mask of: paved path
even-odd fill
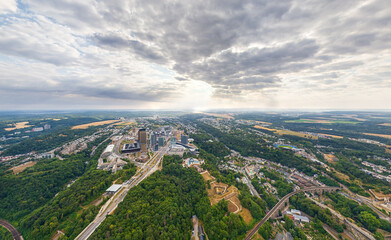
[[[6,221],[2,219],[0,219],[0,225],[4,227],[11,232],[12,235],[14,240],[23,240],[23,238],[21,234],[9,223]]]

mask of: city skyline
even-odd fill
[[[168,109],[203,111],[212,109],[299,110],[325,109],[330,110],[386,110],[391,108],[391,37],[391,9],[388,2],[371,0],[361,1],[243,1],[239,2],[193,1],[120,1],[110,2],[92,1],[5,0],[0,2],[0,110],[89,109]]]

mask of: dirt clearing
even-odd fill
[[[12,170],[14,174],[17,174],[24,171],[26,168],[34,166],[37,162],[35,161],[29,161],[31,162],[27,162],[23,164],[16,166],[10,169],[11,170]]]

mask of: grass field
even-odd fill
[[[20,122],[13,124],[9,124],[13,127],[5,128],[5,131],[10,131],[18,129],[22,129],[25,128],[30,127],[33,125],[28,125],[29,122]]]
[[[257,125],[255,125],[254,128],[267,130],[270,131],[271,131],[280,135],[289,135],[301,137],[309,139],[318,139],[318,137],[298,132],[287,130],[281,130],[268,128]]]
[[[86,129],[91,126],[98,126],[114,123],[119,121],[121,120],[107,120],[105,121],[99,121],[86,124],[76,125],[78,126],[74,126],[70,129]]]
[[[12,170],[14,174],[17,174],[24,171],[26,168],[34,166],[37,162],[35,161],[32,161],[25,163],[14,167],[9,170]]]
[[[391,135],[383,134],[368,133],[362,133],[365,135],[373,136],[380,137],[384,138],[391,139]]]

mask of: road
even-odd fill
[[[333,187],[310,187],[308,188],[304,188],[294,192],[292,192],[288,194],[281,198],[281,199],[266,215],[259,223],[255,225],[253,229],[251,230],[250,231],[244,239],[246,240],[250,240],[253,236],[265,222],[271,218],[280,208],[281,205],[288,199],[294,195],[302,192],[315,190],[334,189],[339,189],[341,188]]]
[[[164,155],[168,150],[168,145],[162,148],[147,162],[146,162],[130,180],[126,181],[122,188],[110,198],[102,208],[94,220],[74,239],[77,240],[85,240],[89,238],[92,234],[94,232],[110,213],[114,212],[120,202],[122,202],[125,197],[130,189],[137,185],[147,177],[157,170],[160,163]]]
[[[332,214],[336,216],[340,219],[342,220],[343,218],[344,223],[350,226],[363,235],[366,239],[375,240],[375,239],[371,234],[371,233],[363,228],[357,226],[356,224],[352,223],[349,221],[342,215],[338,212],[331,208],[321,203],[310,197],[309,199],[319,206],[325,209],[328,209]]]
[[[391,223],[391,218],[386,215],[375,207],[371,201],[364,197],[362,197],[359,195],[350,191],[347,187],[341,184],[345,191],[346,191],[350,194],[341,194],[348,198],[352,200],[356,201],[359,203],[364,204],[368,206],[379,215],[380,218],[386,220]]]
[[[12,235],[14,240],[23,240],[23,238],[21,234],[9,223],[6,221],[2,219],[0,219],[0,225],[4,227],[9,231],[10,231]]]
[[[247,181],[247,185],[250,191],[250,192],[252,195],[257,197],[260,198],[260,196],[258,192],[256,191],[251,182],[250,178],[249,178],[244,170],[241,170],[241,173],[244,174],[245,177]]]

